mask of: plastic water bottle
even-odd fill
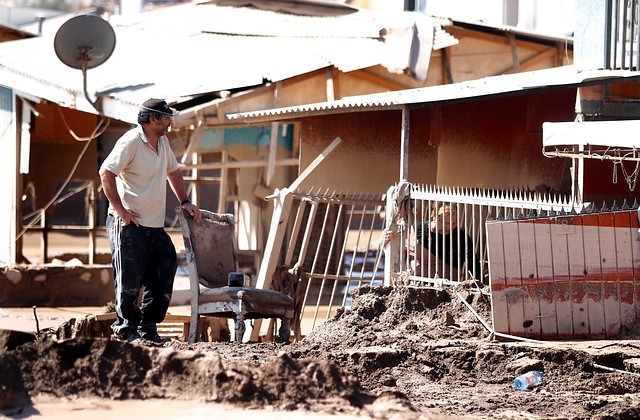
[[[513,384],[516,389],[523,391],[535,386],[539,385],[542,381],[544,373],[540,371],[534,370],[519,376],[515,379]]]

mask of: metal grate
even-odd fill
[[[617,69],[640,70],[640,52],[639,47],[640,33],[639,26],[640,8],[637,0],[607,0],[607,15],[605,33],[606,40],[605,65],[607,69]]]
[[[328,319],[335,314],[338,308],[351,306],[349,292],[363,285],[382,285],[384,276],[381,260],[380,238],[384,225],[383,211],[384,200],[382,195],[368,194],[355,195],[308,193],[296,193],[292,204],[290,236],[285,251],[284,268],[295,273],[299,279],[297,289],[299,318],[302,322],[301,331],[304,336],[321,321]]]

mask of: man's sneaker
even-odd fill
[[[171,341],[171,339],[169,338],[164,338],[160,337],[156,331],[150,332],[139,331],[139,336],[142,340],[146,340],[159,344],[163,344]]]

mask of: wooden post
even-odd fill
[[[277,146],[279,123],[277,122],[271,122],[271,128],[269,150],[268,163],[267,170],[264,177],[264,182],[267,187],[270,186],[275,174],[275,162],[277,159]],[[279,107],[280,101],[280,96],[282,81],[277,81],[274,87],[274,102],[273,104],[274,108]]]
[[[293,201],[293,197],[289,189],[286,187],[279,191],[274,201],[274,208],[269,233],[265,247],[264,256],[259,272],[256,287],[260,289],[270,289],[272,279],[279,257],[282,244],[287,226],[287,222]]]
[[[518,55],[518,49],[515,36],[513,33],[509,33],[508,36],[510,44],[513,62],[514,73],[519,73],[520,71],[520,63]]]
[[[190,181],[191,191],[191,198],[196,204],[200,204],[199,202],[200,184],[198,178],[198,164],[199,156],[197,152],[197,147],[206,128],[206,125],[203,118],[196,115],[197,122],[197,126],[193,132],[189,141],[185,152],[181,158],[181,162],[184,166],[190,160],[192,164],[189,168],[184,169],[191,169],[191,177],[192,181]],[[187,188],[187,194],[189,197],[189,188]]]
[[[199,196],[200,198],[201,183],[198,172],[199,172],[197,165],[200,160],[200,156],[197,152],[191,153],[191,161],[196,167],[193,168],[190,175],[193,180],[192,185],[191,192],[187,187],[187,195],[189,198],[189,192],[191,193],[190,198],[196,204],[200,205],[200,201]]]
[[[91,181],[87,192],[88,196],[88,215],[89,237],[89,241],[88,264],[92,266],[95,262],[96,248],[96,239],[97,231],[96,233],[97,202],[95,198],[95,185],[93,181]]]
[[[46,209],[41,209],[41,218],[40,222],[42,230],[41,245],[42,264],[46,264],[48,259],[48,233],[46,223]]]
[[[218,213],[226,213],[227,186],[228,170],[225,166],[220,169],[220,181],[219,185],[218,206]],[[221,155],[221,162],[227,162],[227,152],[224,150],[222,150]]]
[[[279,125],[277,122],[273,122],[271,125],[269,152],[267,168],[264,179],[265,186],[269,187],[271,183],[275,174],[275,163],[277,159],[278,135]]]

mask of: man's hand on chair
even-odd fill
[[[182,208],[187,211],[188,214],[192,216],[192,218],[196,221],[200,221],[202,215],[200,209],[195,205],[190,202],[188,202],[184,204],[183,203]]]

